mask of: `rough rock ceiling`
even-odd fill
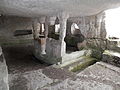
[[[96,14],[102,11],[110,8],[114,8],[120,6],[120,0],[0,0],[0,13],[8,15],[12,15],[28,17],[33,17],[47,15],[53,16],[51,15],[56,15],[60,12],[64,11],[69,13],[71,17],[80,16],[84,16],[85,14],[85,16]]]

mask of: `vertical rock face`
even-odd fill
[[[113,65],[119,67],[120,67],[120,57],[118,56],[113,55],[109,54],[103,54],[102,59],[102,61]]]
[[[14,37],[13,33],[17,30],[29,30],[27,29],[31,30],[32,28],[32,19],[31,18],[27,18],[14,16],[1,16],[0,19],[0,37],[11,38],[16,38],[18,37]],[[24,36],[21,38],[29,38],[33,37],[29,35],[28,36]]]
[[[31,44],[32,40],[30,39],[33,39],[33,35],[32,34],[19,36],[14,36],[14,32],[17,30],[21,31],[24,30],[31,30],[32,28],[32,22],[31,24],[32,20],[31,18],[30,18],[13,16],[1,16],[0,19],[0,44],[3,45],[4,43],[4,45],[19,44],[26,42],[28,43],[29,41]]]
[[[36,36],[38,36],[34,38],[34,42],[35,52],[34,51],[35,57],[36,57],[40,60],[49,64],[53,64],[59,62],[61,62],[62,58],[66,53],[66,44],[64,40],[66,35],[66,22],[69,16],[67,13],[63,12],[61,13],[60,13],[57,17],[59,20],[60,28],[60,32],[55,35],[56,34],[55,31],[55,21],[56,17],[52,17],[50,18],[51,17],[46,17],[45,20],[38,20],[40,19],[38,18],[34,19],[33,22],[34,24],[33,31],[37,33],[33,33],[35,37]],[[45,30],[44,34],[40,34],[39,31],[40,33],[40,25],[36,23],[40,23],[39,22],[43,24],[44,23],[45,25],[45,29],[43,30]],[[53,39],[57,36],[58,38],[58,40]],[[42,22],[40,21],[44,21]],[[49,29],[49,33],[48,31]],[[53,26],[50,26],[51,25]]]
[[[101,12],[103,13],[100,13],[95,15],[82,17],[74,18],[69,18],[68,22],[76,23],[78,26],[81,33],[82,34],[78,37],[81,41],[82,39],[81,37],[83,34],[84,38],[82,42],[78,41],[80,42],[77,42],[77,45],[76,45],[79,50],[84,49],[92,49],[92,51],[93,51],[95,55],[93,55],[93,57],[95,56],[95,58],[98,58],[100,59],[104,50],[105,50],[107,46],[106,47],[107,43],[106,40],[106,36],[105,21],[105,13]],[[96,54],[99,54],[98,57],[96,57]],[[72,23],[68,23],[69,26]],[[66,33],[69,35],[70,32]],[[72,29],[68,30],[68,31],[72,31],[70,30]],[[73,41],[79,40],[77,39]],[[71,35],[70,37],[72,37]],[[68,41],[67,39],[66,41]]]
[[[70,22],[72,22],[77,24],[82,34],[87,38],[106,38],[106,34],[105,23],[105,19],[104,21],[105,17],[105,13],[100,13],[96,15],[81,17],[75,18],[71,18],[67,21]]]
[[[8,72],[6,64],[2,51],[1,46],[0,48],[0,90],[9,90],[8,83]]]

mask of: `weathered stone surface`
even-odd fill
[[[64,48],[63,50],[67,50],[65,48],[66,48],[66,44],[64,42],[64,45],[62,44],[61,43],[59,40],[56,40],[51,38],[47,38],[46,43],[47,43],[46,46],[46,54],[42,54],[41,51],[41,46],[39,42],[38,41],[34,41],[34,45],[35,49],[34,55],[40,60],[42,60],[42,61],[47,63],[50,64],[54,64],[58,62],[61,62],[61,59],[64,54],[65,53],[61,52],[61,44]]]
[[[80,35],[74,39],[69,38],[69,39],[65,41],[70,44],[69,45],[71,44],[73,47],[73,45],[78,47],[79,50],[91,48],[93,49],[97,49],[99,51],[103,51],[105,50],[107,46],[106,47],[107,43],[105,39],[106,37],[105,21],[104,18],[105,20],[105,13],[100,13],[92,16],[82,17],[73,18],[69,18],[68,22],[69,26],[71,24],[70,22],[76,23],[78,26],[80,30],[81,34],[82,35]],[[70,32],[68,32],[68,36],[70,33]],[[69,27],[68,29],[70,29],[69,31],[71,30]],[[67,35],[66,39],[68,37]],[[81,39],[82,42],[80,42]],[[83,36],[84,38],[81,37]],[[78,39],[79,41],[77,41]]]
[[[72,22],[77,24],[81,32],[84,36],[86,38],[101,38],[105,39],[106,37],[105,21],[104,18],[105,20],[105,13],[100,13],[95,15],[82,17],[71,18],[67,21],[70,22]]]
[[[10,45],[23,44],[27,42],[27,43],[30,42],[31,44],[33,37],[33,35],[32,34],[21,36],[14,37],[16,36],[14,36],[14,32],[17,30],[32,30],[32,22],[31,24],[32,20],[31,18],[20,17],[14,16],[1,16],[0,19],[0,44],[3,45]]]
[[[88,48],[99,49],[105,50],[106,48],[106,40],[98,39],[93,39],[95,38],[91,39],[86,39],[84,43],[85,43]]]
[[[74,77],[68,78],[61,82],[57,83],[47,86],[44,87],[37,90],[119,90],[120,88],[120,81],[119,77],[120,79],[119,73],[120,75],[120,69],[110,65],[100,62],[98,63],[97,63],[87,68],[81,72],[77,73],[78,74]]]
[[[100,51],[96,49],[92,49],[91,57],[95,58],[99,60],[101,60],[103,52],[104,51]]]
[[[120,52],[120,47],[118,45],[118,41],[115,41],[107,40],[107,48],[108,50],[112,50],[115,51]]]
[[[102,39],[86,39],[86,46],[89,48],[95,49],[103,51],[106,49],[106,40]]]
[[[87,47],[86,43],[87,43],[85,39],[82,43],[77,43],[77,47],[79,50],[86,49],[87,49]]]
[[[95,58],[99,60],[97,61],[101,60],[103,52],[104,51],[100,51],[96,49],[88,49],[90,50],[86,50],[86,52],[84,54],[85,56]]]
[[[91,57],[92,51],[93,50],[87,50],[84,52],[84,56],[86,56]]]
[[[74,23],[69,21],[70,20],[67,20],[67,24],[66,31],[66,36],[68,36],[72,34],[71,31],[71,25]]]
[[[19,36],[32,34],[32,30],[17,30],[14,32],[14,36]]]
[[[79,50],[84,49],[90,49],[91,51],[91,56],[98,59],[101,59],[103,51],[107,48],[106,40],[100,39],[88,39],[84,40],[82,43],[78,43],[77,46],[79,49]],[[90,52],[85,52],[88,53]]]
[[[54,82],[53,81],[53,80],[48,77],[47,76],[43,74],[41,69],[38,70],[30,71],[23,73],[9,74],[9,80],[10,86],[10,90],[38,90],[38,88],[40,88],[44,87],[44,86],[49,84]]]
[[[8,81],[8,71],[7,66],[5,60],[5,59],[2,52],[2,48],[0,46],[0,90],[9,90]]]
[[[61,46],[61,42],[59,40],[51,39],[53,38],[49,38],[47,39],[46,52],[47,54],[52,57],[56,57],[60,58],[61,56],[61,51],[60,53]]]
[[[78,42],[79,43],[82,43],[84,40],[84,36],[83,35],[78,33],[79,34],[66,36],[65,41],[68,47],[69,46],[77,47]]]
[[[119,53],[107,50],[106,50],[104,54],[102,56],[102,61],[103,61],[110,64],[120,67],[120,54]]]
[[[1,16],[0,19],[0,37],[9,38],[18,38],[16,39],[22,38],[26,39],[27,38],[32,38],[32,35],[28,35],[21,37],[14,37],[13,33],[17,30],[32,30],[32,19],[30,18],[21,17],[13,16]]]
[[[9,67],[10,72],[9,76],[10,90],[120,90],[120,68],[107,64],[105,64],[97,63],[85,69],[81,72],[77,72],[77,73],[72,75],[72,73],[60,68],[51,66],[49,67],[48,65],[47,67],[42,64],[39,63],[30,58],[30,55],[33,53],[30,54],[31,50],[27,50],[31,47],[22,47],[17,50],[18,51],[12,49],[16,49],[15,47],[11,49],[6,48],[9,52],[9,55],[8,53],[6,54],[10,57],[7,58],[12,60],[8,60],[9,64],[8,62],[10,69]],[[25,56],[28,54],[24,53],[23,52],[29,52],[28,56]],[[18,56],[19,56],[19,58],[14,56],[14,54]],[[10,52],[11,50],[15,52],[13,53]],[[21,60],[21,57],[25,58],[24,59]],[[79,53],[77,53],[72,56],[74,56]],[[10,61],[16,61],[15,63]],[[21,51],[21,48],[25,48],[22,50]],[[13,57],[9,56],[12,55]],[[83,51],[82,54],[84,54]],[[18,53],[16,53],[17,51]],[[28,57],[26,58],[24,57]],[[17,62],[17,66],[16,64]],[[11,71],[12,70],[14,71]]]

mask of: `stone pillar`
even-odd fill
[[[67,27],[66,31],[67,29],[67,34],[68,36],[72,35],[71,28],[71,27],[73,23],[74,22],[72,22],[68,20],[67,23]]]
[[[0,46],[0,90],[9,90],[8,79],[8,71],[6,63],[4,56],[2,52],[2,48]]]
[[[35,54],[36,56],[40,56],[42,54],[46,54],[45,49],[46,41],[44,37],[41,38],[40,35],[40,31],[43,31],[41,30],[42,28],[41,27],[42,23],[45,23],[45,19],[43,18],[39,18],[41,19],[36,18],[35,20],[34,18],[33,25],[33,32],[34,40]],[[40,20],[41,20],[41,21],[40,22]]]
[[[100,36],[101,34],[101,27],[102,17],[102,13],[101,13],[97,15],[97,37],[100,38],[102,37]]]
[[[34,39],[38,39],[39,37],[40,28],[40,24],[37,19],[34,19],[33,22],[33,33]]]
[[[48,21],[48,17],[46,17],[45,22],[45,30],[44,35],[45,33],[45,38],[49,37],[48,36],[48,28],[49,22]]]
[[[102,39],[106,39],[107,31],[106,33],[105,21],[105,15],[104,11],[102,15],[101,28],[100,36]]]
[[[41,47],[41,53],[42,55],[46,54],[46,50],[45,52],[46,48],[46,35],[44,32],[44,35],[45,37],[43,37],[39,38],[40,43]],[[39,20],[40,23],[45,25],[46,27],[45,23],[46,17],[41,17]],[[43,31],[46,32],[47,32],[47,30]]]
[[[48,21],[50,25],[55,25],[56,16],[51,16],[53,17],[49,17],[49,21]]]
[[[39,40],[39,36],[40,28],[40,23],[39,23],[37,18],[35,19],[33,19],[33,29],[34,43],[34,52],[35,56],[36,56],[40,55],[41,47],[40,49],[40,44],[38,40]]]
[[[67,13],[63,12],[59,14],[58,19],[59,17],[60,29],[60,34],[59,39],[61,43],[61,50],[60,53],[61,51],[61,56],[63,56],[66,52],[66,44],[64,40],[66,35],[66,26],[67,20],[69,16]]]
[[[43,18],[42,21],[39,22],[44,23],[45,27],[44,35],[45,37],[44,38],[40,38],[41,44],[41,54],[46,54],[46,40],[48,37],[48,25],[49,25],[48,21],[48,17],[45,17],[43,21]]]

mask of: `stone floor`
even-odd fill
[[[30,46],[18,46],[14,47],[3,47],[4,55],[5,53],[6,60],[9,70],[9,82],[10,90],[120,90],[120,68],[102,62],[98,62],[95,64],[87,68],[80,72],[73,73],[64,69],[61,68],[61,69],[54,66],[49,66],[45,64],[35,60],[32,55],[32,47]]]
[[[16,46],[12,45],[14,46],[10,45],[12,46],[5,46],[1,48],[3,48],[3,52],[6,60],[6,62],[8,66],[9,71],[10,75],[12,73],[16,73],[20,72],[22,73],[28,71],[35,70],[46,67],[47,65],[42,62],[39,61],[35,59],[35,57],[33,55],[33,46],[31,45],[14,45]]]

